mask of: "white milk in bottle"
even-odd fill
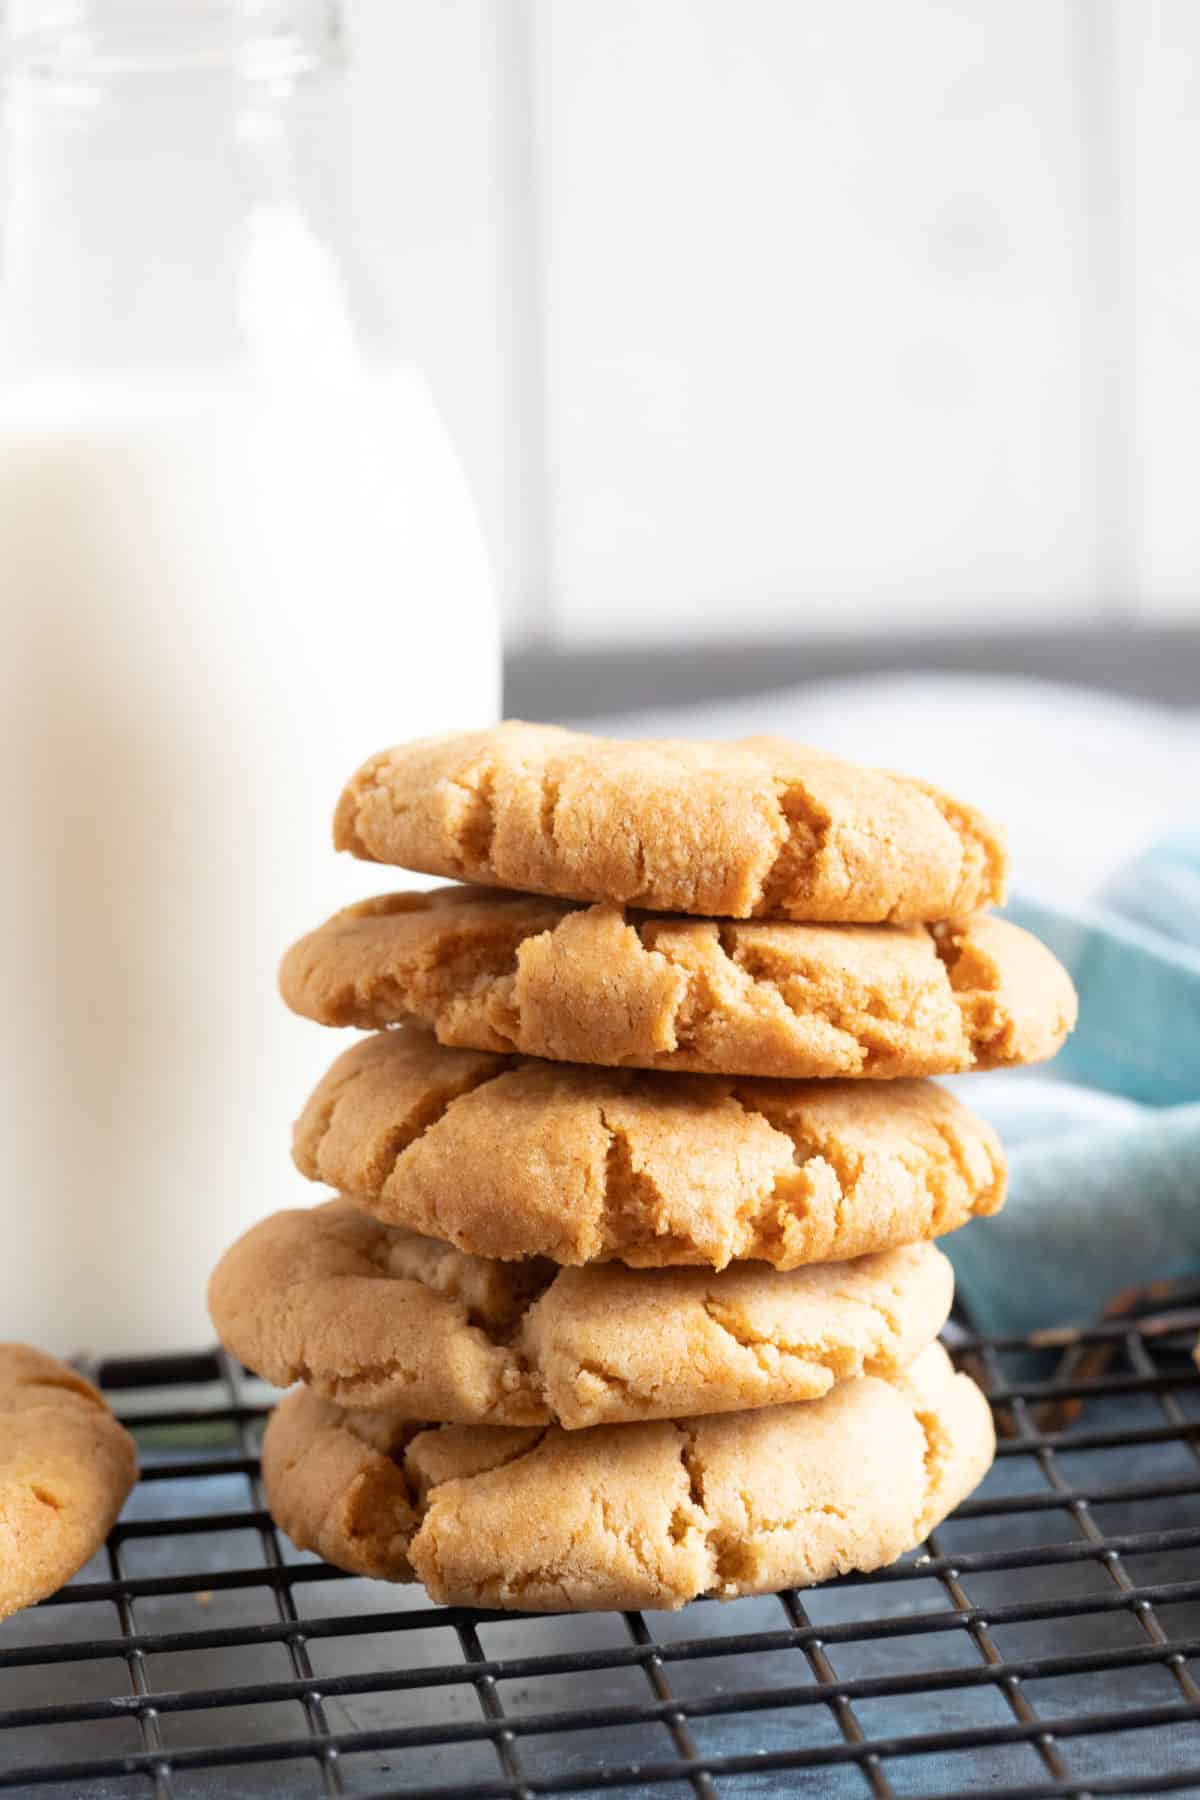
[[[212,1336],[203,1305],[207,1271],[234,1235],[271,1208],[316,1197],[289,1164],[289,1126],[315,1080],[348,1040],[289,1017],[276,995],[276,964],[288,941],[352,898],[411,879],[333,856],[329,828],[339,785],[371,751],[403,738],[488,722],[498,707],[498,633],[487,559],[463,474],[419,370],[362,354],[334,252],[306,217],[290,151],[323,70],[327,7],[297,6],[293,39],[246,37],[236,5],[150,10],[117,4],[85,6],[93,34],[17,45],[4,284],[0,297],[0,758],[7,825],[0,937],[6,1052],[0,1111],[7,1166],[0,1208],[0,1336],[107,1354],[204,1346]]]

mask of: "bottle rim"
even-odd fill
[[[222,71],[251,81],[288,82],[336,65],[343,49],[341,0],[172,0],[168,7],[158,0],[35,0],[24,9],[12,0],[0,31],[0,73],[81,83],[116,76],[195,70]]]

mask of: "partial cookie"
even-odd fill
[[[71,1369],[42,1352],[20,1343],[0,1343],[0,1619],[62,1588],[103,1543],[137,1477],[134,1441],[114,1418],[97,1390]]]
[[[997,1136],[943,1088],[925,1082],[786,1082],[607,1070],[442,1048],[420,1029],[400,1027],[358,1042],[338,1059],[313,1093],[294,1130],[294,1156],[301,1173],[340,1189],[381,1218],[478,1255],[511,1259],[540,1255],[567,1266],[618,1258],[635,1266],[705,1263],[720,1269],[732,1259],[759,1259],[779,1268],[850,1258],[941,1234],[1002,1204],[1006,1170]]]
[[[770,916],[813,921],[916,922],[966,914],[1004,898],[1006,863],[1002,835],[983,815],[922,781],[862,767],[775,737],[726,742],[604,740],[547,726],[510,722],[490,730],[421,740],[376,755],[355,774],[339,800],[334,827],[335,845],[361,858],[536,893],[708,916]]]
[[[293,1542],[352,1572],[399,1581],[420,1579],[436,1602],[529,1610],[675,1608],[703,1594],[728,1598],[814,1583],[851,1570],[874,1571],[917,1545],[982,1480],[995,1450],[990,1410],[980,1391],[932,1344],[902,1377],[862,1377],[813,1402],[694,1419],[597,1427],[584,1432],[403,1424],[388,1415],[346,1412],[302,1388],[285,1397],[269,1424],[263,1447],[263,1473],[272,1513]]]
[[[468,887],[447,887],[428,893],[399,893],[352,905],[294,945],[284,958],[279,979],[283,996],[292,1010],[328,1025],[373,1029],[410,1020],[431,1026],[442,1044],[601,1065],[794,1078],[923,1076],[1041,1061],[1056,1053],[1075,1021],[1076,999],[1068,974],[1046,948],[1019,927],[984,913],[940,925],[868,926],[701,920],[650,915]]]
[[[840,1382],[867,1374],[889,1376],[902,1371],[937,1334],[949,1314],[954,1289],[950,1262],[930,1243],[910,1245],[845,1263],[826,1263],[783,1273],[761,1263],[738,1263],[719,1273],[696,1269],[630,1270],[618,1262],[560,1270],[548,1262],[502,1263],[464,1254],[444,1243],[383,1225],[344,1201],[276,1214],[251,1229],[221,1259],[210,1282],[209,1307],[221,1342],[245,1365],[280,1387],[302,1380],[319,1395],[344,1405],[429,1421],[498,1425],[559,1423],[570,1430],[609,1423],[748,1409],[819,1398]]]

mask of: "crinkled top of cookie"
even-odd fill
[[[856,765],[783,739],[763,737],[730,742],[609,740],[542,725],[508,722],[490,730],[421,740],[376,754],[356,773],[342,795],[335,817],[334,844],[364,859],[541,894],[702,915],[852,922],[922,922],[968,913],[1004,898],[1006,861],[1001,833],[981,814],[922,781]]]
[[[568,1266],[615,1258],[639,1266],[763,1260],[778,1268],[848,1258],[941,1234],[1001,1205],[1006,1169],[995,1133],[942,1088],[927,1082],[776,1081],[610,1070],[443,1048],[420,1029],[401,1026],[358,1042],[335,1062],[312,1095],[294,1129],[294,1156],[301,1173],[340,1189],[378,1216],[477,1255],[510,1259],[541,1255]]]
[[[343,1201],[276,1214],[252,1228],[222,1257],[209,1285],[210,1310],[221,1341],[241,1362],[280,1387],[302,1379],[317,1393],[353,1408],[387,1410],[422,1420],[500,1425],[558,1422],[571,1430],[603,1423],[753,1408],[819,1397],[839,1381],[900,1371],[936,1335],[949,1313],[954,1284],[948,1260],[931,1243],[912,1244],[851,1262],[814,1265],[785,1274],[760,1263],[738,1263],[719,1273],[696,1269],[631,1270],[616,1262],[563,1270],[547,1262],[502,1263],[468,1255],[447,1244],[388,1227]]]
[[[443,1044],[587,1063],[783,1077],[934,1075],[1037,1061],[1055,1054],[1075,1020],[1076,1000],[1067,972],[1030,933],[987,913],[937,925],[809,925],[794,922],[707,920],[639,913],[608,904],[583,906],[549,898],[457,886],[381,897],[350,906],[290,948],[281,965],[281,991],[291,1008],[324,1024],[372,1029],[412,1019],[432,1027]]]
[[[24,1343],[0,1343],[0,1619],[57,1590],[84,1564],[104,1540],[137,1476],[133,1440],[113,1417],[99,1392],[70,1368]]]
[[[456,1426],[427,1429],[380,1414],[346,1412],[302,1388],[285,1397],[267,1429],[262,1468],[273,1514],[292,1540],[343,1568],[391,1580],[420,1579],[438,1602],[542,1610],[680,1606],[699,1595],[754,1594],[884,1565],[916,1545],[983,1478],[995,1446],[988,1404],[968,1377],[955,1373],[942,1347],[931,1344],[904,1375],[848,1381],[817,1401],[684,1420],[602,1426],[583,1432]]]

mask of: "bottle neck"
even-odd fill
[[[75,27],[15,34],[5,87],[6,181],[0,278],[0,344],[10,368],[32,371],[195,369],[233,366],[286,346],[278,315],[289,278],[312,281],[312,265],[329,265],[327,235],[334,222],[336,177],[331,111],[335,15],[327,5],[269,6],[236,0],[80,0]]]

